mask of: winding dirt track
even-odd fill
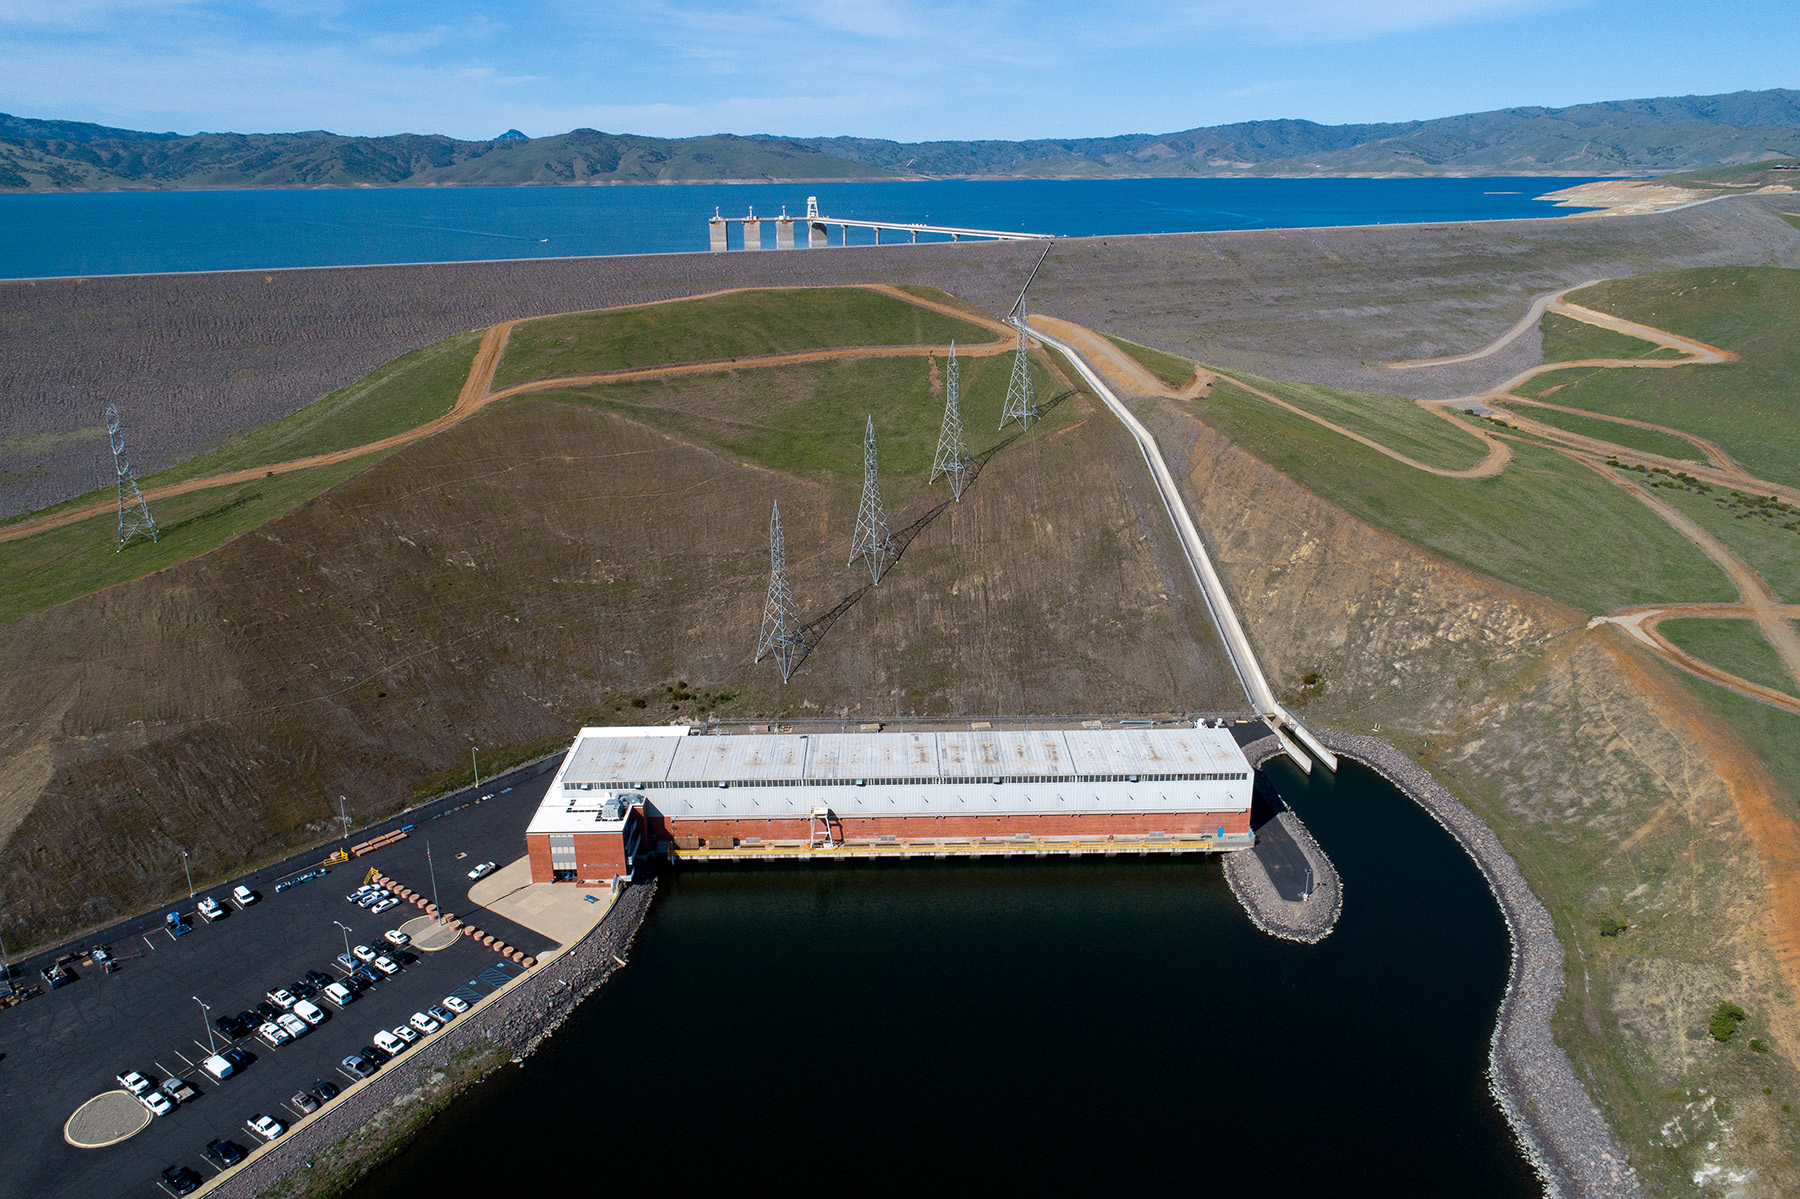
[[[883,346],[804,351],[536,380],[493,391],[492,380],[514,327],[522,321],[508,320],[486,329],[458,397],[449,412],[411,429],[363,445],[276,463],[190,479],[143,489],[145,500],[154,501],[217,487],[235,485],[270,476],[337,464],[402,446],[460,424],[490,404],[520,394],[559,390],[577,386],[676,377],[840,359],[943,356],[950,346]],[[913,305],[985,327],[999,335],[995,341],[956,347],[960,356],[990,357],[1014,347],[1012,328],[986,314],[918,296],[888,285],[844,285],[888,295]],[[14,541],[114,511],[117,502],[109,500],[74,507],[0,528],[0,543]],[[694,301],[759,289],[733,288],[697,295],[593,311],[612,312]]]

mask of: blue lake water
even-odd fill
[[[1465,179],[1190,179],[561,187],[124,192],[0,196],[0,278],[12,278],[706,251],[708,218],[716,207],[725,215],[801,213],[813,194],[825,215],[1079,236],[1504,219],[1567,214],[1535,197],[1586,181],[1578,178],[1498,177]],[[857,230],[851,243],[873,241],[871,232]],[[772,248],[775,230],[765,223],[763,241]]]

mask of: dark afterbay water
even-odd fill
[[[1347,903],[1338,932],[1311,948],[1257,934],[1232,899],[1216,861],[1144,860],[692,869],[666,880],[631,962],[533,1057],[481,1084],[354,1191],[359,1199],[464,1194],[700,1193],[778,1186],[787,1194],[990,1190],[994,1193],[1533,1196],[1539,1191],[1484,1083],[1487,1046],[1509,959],[1504,925],[1476,869],[1443,830],[1378,777],[1348,762],[1338,779],[1275,767],[1276,781],[1344,872]]]
[[[830,216],[1080,236],[1546,217],[1569,213],[1534,198],[1588,180],[1579,178],[1497,177],[1469,179],[1200,179],[976,181],[646,186],[239,190],[0,195],[0,278],[13,278],[707,251],[707,220],[717,207],[726,215],[803,213],[810,194]],[[873,241],[872,231],[852,230],[852,243]],[[764,245],[774,245],[773,224],[764,223]],[[741,226],[731,227],[732,246],[739,247]]]

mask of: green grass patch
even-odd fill
[[[975,325],[910,304],[892,296],[855,287],[753,291],[637,308],[539,318],[516,325],[496,374],[496,388],[538,379],[669,364],[710,361],[825,348],[991,342],[995,335]]]
[[[1152,374],[1170,387],[1179,389],[1186,386],[1193,376],[1196,365],[1192,361],[1148,347],[1111,335],[1105,335],[1107,339],[1136,361]]]
[[[1545,312],[1540,321],[1543,343],[1542,357],[1546,363],[1608,358],[1630,359],[1649,356],[1653,352],[1664,348],[1649,342],[1552,312]]]
[[[922,358],[839,360],[656,381],[613,384],[542,394],[599,405],[696,442],[710,444],[772,468],[800,474],[829,473],[860,481],[865,420],[874,415],[883,478],[916,477],[921,484],[931,468],[942,415],[943,397],[930,391],[928,369]],[[961,407],[971,453],[980,453],[1017,430],[997,431],[1013,359],[1006,354],[961,362]],[[1039,356],[1033,355],[1034,392],[1042,402],[1054,395],[1054,384]],[[1033,425],[1033,433],[1066,419],[1066,409],[1058,409],[1044,425]]]
[[[1721,724],[1743,739],[1768,770],[1790,816],[1800,820],[1800,714],[1752,698],[1669,667],[1670,672],[1678,677],[1705,707],[1715,714]]]
[[[1543,408],[1521,406],[1517,415],[1570,432],[1605,441],[1619,446],[1676,459],[1705,463],[1705,455],[1691,443],[1674,435],[1618,423],[1601,418]]]
[[[1800,215],[1787,213],[1779,213],[1780,218],[1787,223],[1797,228],[1800,228]]]
[[[1259,458],[1360,518],[1478,570],[1593,613],[1654,601],[1731,601],[1737,597],[1728,580],[1701,552],[1619,488],[1554,452],[1526,444],[1515,445],[1515,459],[1501,475],[1486,480],[1448,479],[1405,466],[1222,382],[1196,403],[1206,421]]]
[[[1575,369],[1549,371],[1534,377],[1522,384],[1511,389],[1512,394],[1533,398],[1548,398],[1553,393],[1559,393],[1568,386],[1595,373],[1602,368],[1581,368]],[[1559,398],[1556,402],[1564,402]]]
[[[1739,354],[1740,362],[1659,370],[1603,369],[1573,381],[1554,395],[1557,403],[1682,429],[1714,441],[1751,470],[1772,481],[1800,484],[1800,391],[1793,383],[1800,375],[1800,341],[1793,332],[1800,324],[1800,271],[1771,268],[1718,267],[1656,273],[1604,283],[1573,294],[1574,302],[1707,342]]]
[[[450,411],[467,378],[483,332],[471,330],[398,357],[355,382],[316,401],[287,417],[235,437],[218,449],[141,480],[145,487],[251,467],[262,466],[364,445],[414,428]]]
[[[112,512],[12,542],[0,543],[0,623],[169,567],[209,551],[228,538],[293,509],[352,474],[376,462],[382,455],[371,455],[343,463],[259,479],[229,487],[211,488],[152,503],[161,534],[155,543],[140,539],[116,552],[117,514]]]
[[[1683,618],[1663,620],[1657,629],[1674,644],[1699,659],[1748,681],[1791,694],[1800,694],[1785,669],[1779,655],[1763,636],[1754,622],[1744,619]]]
[[[1311,384],[1274,381],[1245,374],[1241,378],[1311,413],[1370,438],[1391,449],[1427,465],[1441,469],[1461,470],[1475,466],[1486,456],[1487,448],[1481,441],[1407,398],[1338,389]]]
[[[1784,602],[1800,602],[1800,516],[1786,512],[1765,497],[1752,497],[1728,488],[1653,476],[1653,484],[1659,484],[1656,494],[1693,519],[1746,561],[1769,585]]]

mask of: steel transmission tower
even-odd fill
[[[892,559],[892,547],[887,509],[881,493],[877,472],[877,450],[873,422],[871,414],[866,425],[864,456],[864,481],[860,507],[849,560],[853,564],[859,555],[866,558],[874,582],[878,583]]]
[[[1017,348],[1011,377],[1008,386],[1000,427],[1003,431],[1008,422],[1017,419],[1023,429],[1028,429],[1030,422],[1039,415],[1034,399],[1029,357],[1029,343],[1023,297],[1015,308],[1013,317],[1018,333]]]
[[[949,479],[954,498],[959,501],[967,481],[969,462],[966,439],[960,412],[958,369],[954,342],[952,342],[945,371],[945,413],[928,485],[935,483],[938,476]]]
[[[772,509],[769,537],[770,541],[771,572],[755,661],[760,662],[766,656],[773,655],[784,683],[789,680],[804,647],[797,607],[787,576],[784,541],[777,502]]]
[[[146,533],[154,543],[159,535],[157,526],[141,491],[127,456],[121,421],[115,405],[107,405],[104,415],[115,463],[119,513],[119,542],[115,552],[121,551],[130,540],[139,533]]]

